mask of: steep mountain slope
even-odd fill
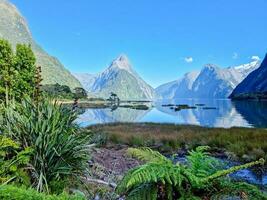
[[[161,86],[156,89],[157,93],[164,98],[227,98],[238,84],[250,73],[259,67],[260,64],[258,60],[254,60],[250,63],[238,66],[231,67],[225,68],[220,68],[212,64],[208,64],[202,68],[201,72],[195,72],[187,73],[185,76],[178,80]]]
[[[62,85],[67,85],[71,87],[71,88],[80,87],[81,85],[77,79],[73,77],[55,57],[52,57],[45,52],[33,39],[25,19],[21,15],[15,6],[6,0],[0,0],[0,38],[8,39],[15,49],[16,43],[21,43],[30,44],[37,58],[37,64],[42,66],[42,75],[44,80],[42,84],[51,84],[58,83]]]
[[[88,80],[83,79],[87,75],[80,76],[75,76],[81,81],[83,85],[87,90],[89,92],[93,93],[97,96],[105,98],[109,97],[110,93],[113,92],[117,94],[121,99],[136,99],[140,100],[145,99],[154,99],[155,95],[154,89],[145,82],[133,69],[128,59],[125,55],[121,55],[111,63],[111,65],[103,72],[99,74],[94,77],[88,77]]]
[[[267,98],[267,53],[264,59],[259,68],[254,71],[247,76],[234,90],[230,96],[230,98]]]
[[[75,78],[77,78],[77,80],[79,80],[85,90],[90,91],[96,79],[96,75],[91,74],[87,73],[72,73]]]
[[[195,81],[192,87],[193,94],[193,97],[210,98],[224,98],[228,96],[233,90],[239,82],[238,82],[241,78],[240,74],[236,73],[236,72],[233,68],[227,69],[221,69],[218,67],[214,65],[208,64],[203,68],[198,77]]]
[[[192,87],[194,82],[199,75],[199,72],[195,71],[197,72],[192,72],[185,74],[182,78],[172,82],[162,85],[157,88],[156,89],[157,94],[159,94],[162,98],[166,99],[181,98],[181,97],[186,98],[190,98],[192,95]]]

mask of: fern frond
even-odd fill
[[[119,194],[124,194],[128,192],[127,185],[132,176],[132,175],[137,168],[138,168],[140,167],[136,167],[136,168],[129,170],[117,186],[116,188],[116,192]]]
[[[208,182],[219,178],[235,172],[243,169],[251,167],[257,165],[264,165],[265,161],[264,159],[260,159],[260,160],[248,163],[243,165],[231,167],[231,168],[225,170],[221,170],[205,178],[202,178],[202,182],[204,183],[208,183]]]
[[[127,152],[128,152],[128,154],[142,161],[149,162],[161,163],[165,163],[172,164],[172,162],[164,156],[158,152],[157,151],[153,151],[152,149],[144,147],[145,148],[129,148]]]
[[[195,176],[204,178],[214,173],[220,169],[223,169],[222,165],[219,161],[214,158],[210,156],[209,156],[208,152],[205,152],[210,148],[207,146],[200,146],[195,149],[197,150],[191,150],[188,155],[187,158],[191,173],[193,173]]]
[[[202,147],[198,147],[195,151],[191,151],[188,157],[189,165],[178,164],[174,164],[169,160],[159,153],[148,148],[136,149],[129,149],[128,153],[141,160],[149,162],[148,163],[131,170],[127,173],[116,189],[119,194],[126,195],[126,200],[137,200],[141,199],[152,200],[161,199],[172,200],[178,197],[180,199],[189,199],[200,200],[204,193],[206,197],[211,197],[218,194],[229,194],[238,195],[242,193],[251,197],[255,196],[259,199],[266,199],[264,193],[263,193],[255,187],[254,188],[248,185],[236,184],[226,177],[227,175],[241,169],[264,163],[265,161],[261,159],[255,162],[233,167],[227,170],[220,170],[220,166],[214,158],[210,157],[207,151],[209,147],[206,146]]]
[[[141,166],[134,171],[132,172],[131,176],[128,181],[127,186],[126,184],[127,189],[131,189],[137,185],[147,183],[156,183],[160,182],[164,184],[170,184],[175,186],[181,184],[183,177],[179,166],[169,165],[164,165],[160,163],[149,163],[142,166]]]
[[[138,187],[137,187],[131,191],[130,192],[128,196],[127,195],[126,200],[157,200],[158,188],[156,184],[143,184]]]

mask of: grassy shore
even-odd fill
[[[180,150],[187,150],[202,145],[206,145],[210,146],[213,153],[216,154],[222,154],[233,160],[251,161],[261,158],[267,159],[267,129],[243,128],[232,128],[228,129],[220,128],[210,128],[195,126],[183,125],[165,124],[143,123],[117,123],[115,124],[111,124],[99,125],[88,127],[89,130],[101,135],[105,142],[116,145],[138,146],[147,146],[156,148],[163,152],[176,152]]]

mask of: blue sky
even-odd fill
[[[122,53],[127,54],[135,69],[148,83],[155,87],[163,83],[177,79],[188,71],[197,70],[207,63],[212,63],[222,66],[231,66],[249,62],[252,56],[263,58],[267,50],[267,0],[261,0],[130,0],[32,0],[11,0],[20,10],[27,20],[34,38],[45,50],[59,59],[70,71],[96,73],[104,70],[115,57]]]

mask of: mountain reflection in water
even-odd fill
[[[166,123],[185,124],[189,124],[212,127],[222,127],[227,128],[236,126],[237,127],[256,127],[267,128],[267,101],[233,101],[226,99],[176,99],[172,100],[163,100],[154,102],[152,108],[148,110],[137,110],[126,108],[117,108],[116,110],[106,109],[85,109],[83,113],[78,116],[77,123],[81,126],[86,126],[96,124],[120,122],[147,122]],[[184,109],[177,111],[168,107],[161,106],[167,104],[172,104],[176,105],[185,104],[191,106],[196,106],[196,109]],[[214,108],[212,109],[204,109],[207,108]],[[205,105],[198,105],[203,104]]]

